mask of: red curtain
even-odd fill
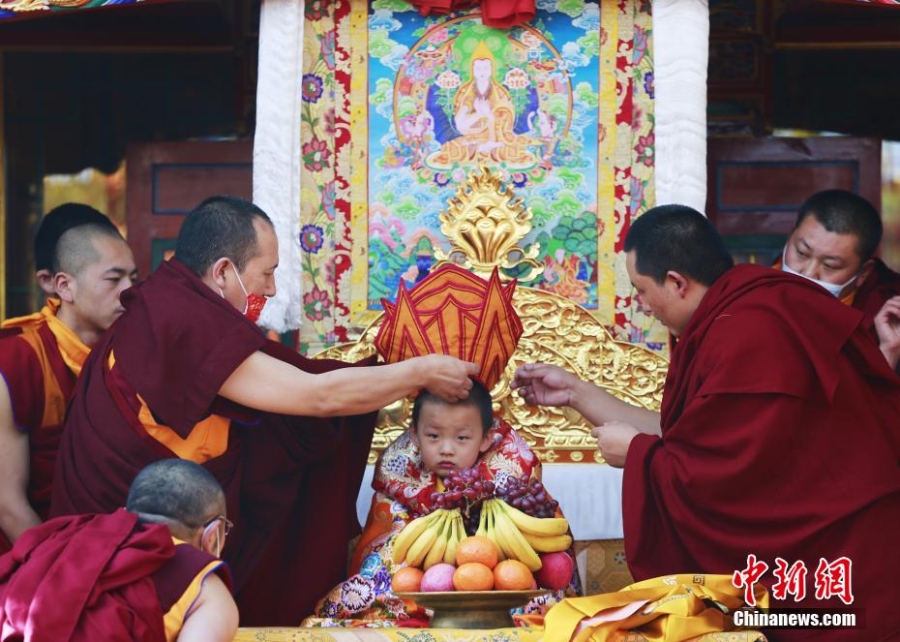
[[[480,4],[477,0],[411,0],[412,4],[417,7],[421,15],[444,14],[454,11],[460,11],[481,4],[484,25],[499,28],[507,28],[529,22],[535,17],[535,0],[481,0]]]

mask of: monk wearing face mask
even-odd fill
[[[776,263],[783,271],[803,277],[819,285],[846,304],[864,312],[878,339],[880,348],[889,364],[897,369],[900,358],[900,275],[889,268],[875,255],[883,233],[883,226],[878,212],[867,200],[853,193],[836,189],[819,192],[808,198],[800,208],[795,226],[788,238],[780,261]]]
[[[751,554],[769,568],[758,580],[771,590],[775,587],[777,558],[809,569],[775,604],[780,608],[831,608],[849,604],[865,612],[867,630],[781,629],[772,631],[774,641],[900,640],[900,615],[892,587],[900,557],[895,541],[900,524],[900,439],[896,426],[900,408],[900,383],[869,334],[863,313],[842,304],[810,281],[757,265],[735,265],[722,238],[703,214],[683,205],[656,206],[633,220],[624,241],[627,273],[644,306],[679,339],[672,352],[659,414],[621,400],[603,387],[549,363],[520,365],[511,384],[530,405],[568,406],[591,422],[601,454],[609,465],[623,468],[622,504],[626,561],[636,581],[685,573],[715,573],[737,578]],[[846,584],[853,594],[815,593],[816,574],[836,579],[825,566],[846,564]],[[579,613],[593,615],[586,597]]]
[[[235,526],[221,553],[232,571],[243,625],[297,625],[326,590],[343,578],[349,540],[359,529],[354,508],[373,432],[376,410],[423,387],[452,402],[467,396],[478,366],[444,355],[431,355],[375,368],[308,359],[280,344],[267,340],[250,318],[260,297],[274,296],[278,245],[273,225],[262,209],[242,199],[222,196],[209,198],[188,214],[179,233],[174,257],[121,298],[126,311],[100,342],[84,370],[69,413],[60,451],[51,511],[54,515],[109,512],[122,505],[132,477],[143,467],[159,459],[177,457],[201,464],[217,478],[225,492],[228,517]],[[307,578],[300,587],[294,579]]]

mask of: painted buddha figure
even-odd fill
[[[528,148],[535,143],[530,138],[515,133],[516,111],[509,93],[503,85],[494,79],[495,61],[492,52],[482,41],[474,50],[471,61],[471,78],[459,88],[454,100],[454,124],[459,136],[446,141],[439,150],[428,158],[428,165],[439,168],[448,168],[457,163],[464,163],[486,161],[504,162],[507,166],[522,169],[534,166],[538,160]]]

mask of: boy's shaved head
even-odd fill
[[[76,276],[80,275],[86,267],[98,261],[100,256],[94,243],[95,239],[100,237],[115,239],[126,243],[116,228],[90,223],[71,228],[62,234],[57,242],[50,269],[54,273],[63,272]]]
[[[87,225],[100,226],[117,232],[117,229],[110,219],[94,208],[85,204],[77,203],[66,203],[54,208],[43,217],[34,240],[35,271],[46,270],[52,270],[54,258],[59,240],[66,232],[74,228]]]

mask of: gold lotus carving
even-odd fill
[[[449,254],[437,256],[465,266],[486,279],[495,265],[503,269],[525,266],[528,270],[515,292],[513,304],[523,324],[524,332],[504,373],[492,391],[495,409],[514,426],[545,462],[601,462],[589,425],[580,414],[568,408],[529,407],[508,385],[516,368],[522,364],[536,362],[556,364],[606,389],[620,399],[656,411],[660,407],[668,363],[664,357],[640,346],[614,340],[607,330],[588,310],[569,300],[552,293],[520,285],[540,273],[540,265],[535,259],[537,247],[522,251],[518,244],[531,228],[531,213],[497,175],[482,167],[482,173],[471,176],[441,215],[442,232],[450,238],[453,248]],[[372,464],[379,453],[409,425],[411,402],[405,399],[384,408],[380,414],[369,458]],[[316,356],[352,362],[375,354],[374,340],[383,317],[382,313],[366,327],[356,341],[332,347]]]
[[[531,229],[532,213],[503,181],[501,175],[482,165],[481,173],[474,173],[457,189],[457,195],[448,201],[448,209],[440,214],[441,232],[451,241],[451,250],[447,253],[435,248],[436,267],[446,262],[455,262],[487,280],[496,265],[502,277],[509,279],[508,271],[516,269],[520,271],[518,281],[525,282],[532,280],[542,272],[543,267],[536,259],[540,246],[534,242],[527,250],[517,244]]]

